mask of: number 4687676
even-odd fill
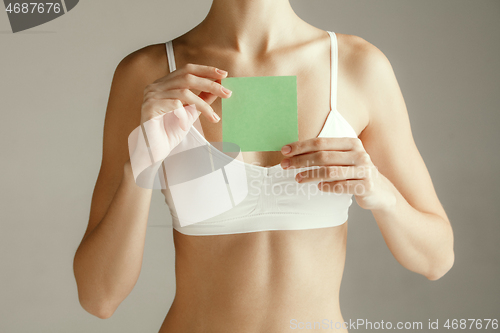
[[[486,329],[490,328],[494,329],[498,329],[499,325],[498,324],[498,319],[451,319],[453,320],[447,319],[443,326],[448,329]]]
[[[54,13],[60,13],[61,9],[61,3],[36,2],[32,2],[30,3],[9,3],[5,10],[9,13],[16,13],[14,14],[23,13],[38,13],[40,14],[53,12]]]

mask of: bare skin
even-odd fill
[[[214,236],[188,236],[173,230],[176,255],[176,296],[159,332],[235,332],[291,332],[290,320],[343,322],[339,304],[339,291],[344,267],[347,231],[346,223],[337,227],[297,231],[276,231]],[[360,37],[337,33],[339,49],[338,110],[355,130],[362,142],[361,148],[371,158],[363,162],[376,164],[382,176],[378,182],[363,180],[372,185],[366,197],[355,197],[362,208],[371,209],[391,252],[403,266],[432,280],[438,279],[450,269],[453,263],[453,239],[450,224],[434,190],[426,168],[413,142],[403,98],[390,64],[380,50]],[[129,55],[118,66],[114,77],[106,116],[103,161],[93,197],[89,225],[75,257],[75,271],[81,304],[89,312],[101,318],[109,318],[134,287],[140,272],[149,207],[152,191],[135,186],[128,159],[127,135],[141,123],[141,108],[145,86],[169,74],[164,43],[148,46]],[[225,70],[232,76],[296,75],[298,84],[299,142],[313,144],[330,110],[330,39],[327,33],[308,24],[296,17],[286,1],[245,1],[215,0],[210,13],[201,24],[173,41],[177,70],[189,63],[208,65]],[[292,153],[272,152],[244,153],[244,161],[270,167],[287,159],[297,166],[310,156],[306,144],[292,143]],[[206,140],[214,142],[222,140],[222,123],[211,120],[208,115],[200,118]],[[264,7],[266,12],[280,11],[280,21],[263,25],[260,21]],[[210,106],[220,117],[222,93]],[[322,141],[322,150],[332,150],[339,140]],[[335,165],[334,157],[323,161],[327,165]],[[331,332],[347,332],[341,328]],[[201,90],[191,89],[198,95]]]
[[[209,328],[215,332],[230,332],[232,327],[242,327],[251,332],[284,332],[290,329],[290,320],[294,318],[307,321],[327,319],[342,322],[342,318],[338,302],[340,285],[344,266],[347,231],[347,223],[338,227],[301,231],[272,231],[232,235],[204,236],[188,236],[173,230],[176,253],[176,297],[159,332],[201,332]],[[189,33],[173,40],[177,69],[188,63],[201,63],[214,65],[228,71],[230,76],[286,75],[290,73],[297,73],[298,89],[299,141],[314,138],[319,134],[330,109],[330,38],[326,32],[309,26],[302,36],[308,41],[269,56],[267,61],[260,60],[258,66],[239,62],[232,52],[225,54],[219,51],[210,58],[209,51],[199,50],[200,57],[189,57]],[[360,110],[357,112],[343,113],[359,135],[368,120],[356,98],[343,98],[337,102],[340,110]],[[270,166],[280,163],[283,159],[282,152],[244,152],[245,163],[253,163],[263,166]],[[213,123],[200,117],[206,140],[217,142],[222,140],[221,123]],[[353,88],[339,80],[339,94],[346,96],[356,93]],[[221,100],[217,99],[211,106],[221,116]],[[339,38],[346,39],[353,37],[339,34]],[[275,68],[271,72],[266,68]]]

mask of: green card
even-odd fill
[[[296,76],[263,76],[261,77],[231,77],[222,79],[221,84],[232,91],[232,95],[228,98],[222,98],[222,121],[223,141],[234,143],[240,146],[241,151],[280,151],[283,145],[293,142],[298,140],[297,84]]]

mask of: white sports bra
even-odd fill
[[[271,230],[302,230],[337,226],[345,223],[348,217],[348,210],[352,202],[352,194],[325,192],[319,190],[317,186],[319,182],[299,183],[295,182],[295,176],[298,172],[318,167],[291,169],[283,170],[279,164],[268,168],[233,160],[246,168],[248,187],[248,193],[243,200],[221,214],[193,224],[181,226],[178,215],[174,206],[170,188],[161,189],[171,213],[173,228],[186,235],[217,235],[255,232]],[[318,137],[357,137],[356,132],[343,116],[336,110],[337,90],[338,58],[338,46],[336,36],[334,32],[327,31],[331,39],[331,110]],[[223,159],[229,157],[209,143],[200,132],[193,125],[181,143],[182,146],[206,146],[214,156],[218,156]],[[172,41],[166,42],[166,49],[170,73],[176,69]],[[193,211],[198,207],[192,207]]]

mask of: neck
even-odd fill
[[[253,56],[266,53],[276,48],[297,40],[298,31],[308,24],[298,17],[290,5],[289,0],[213,0],[210,10],[206,17],[198,26],[193,29],[193,33],[197,35],[200,41],[208,41],[214,46]]]

